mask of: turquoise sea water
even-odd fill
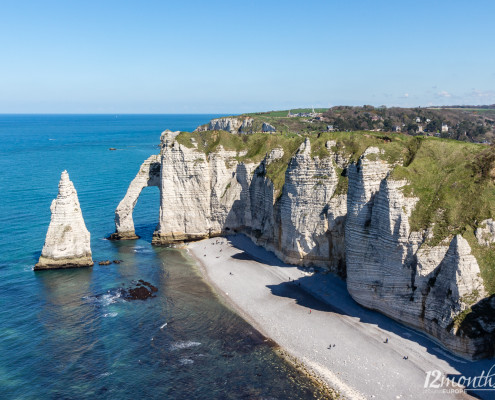
[[[159,135],[165,129],[190,130],[216,116],[204,115],[0,115],[0,399],[262,399],[301,399],[318,397],[318,393],[308,380],[283,361],[253,328],[222,304],[200,277],[194,263],[183,250],[150,246],[151,236],[158,219],[158,188],[146,188],[136,206],[134,220],[140,240],[119,242],[103,240],[114,230],[114,211],[143,160],[158,151]],[[50,218],[50,203],[56,196],[60,174],[66,168],[77,190],[86,225],[90,232],[94,261],[120,259],[124,263],[74,270],[32,271],[41,251]],[[118,297],[118,288],[127,287],[141,278],[158,287],[157,297],[143,301],[125,301]]]

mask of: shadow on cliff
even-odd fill
[[[405,339],[418,343],[429,353],[444,361],[457,370],[459,374],[449,374],[448,377],[457,381],[462,377],[471,378],[481,375],[484,370],[486,374],[492,367],[495,375],[495,359],[489,359],[470,361],[462,358],[452,353],[426,334],[404,325],[378,312],[363,307],[354,301],[347,291],[345,282],[333,274],[316,273],[310,276],[306,276],[294,281],[281,283],[277,285],[267,285],[273,295],[294,299],[298,305],[314,310],[342,315],[358,319],[360,323],[378,327],[383,330],[383,340],[388,337],[393,341],[393,334]],[[481,398],[495,399],[495,391],[478,391],[474,390],[469,390],[469,394]],[[469,388],[474,388],[469,384],[465,384]]]
[[[383,330],[383,341],[388,336],[392,342],[394,334],[404,339],[418,343],[429,353],[444,361],[460,373],[457,375],[448,375],[458,380],[461,376],[468,377],[480,376],[484,370],[486,374],[495,363],[493,359],[470,361],[454,355],[426,334],[406,326],[378,312],[363,307],[354,301],[348,292],[345,281],[333,274],[317,272],[292,281],[288,281],[275,285],[267,285],[273,295],[293,299],[299,305],[315,311],[331,313],[358,319],[360,323],[378,327]],[[247,237],[243,235],[236,235],[227,237],[231,244],[242,251],[231,258],[242,260],[248,260],[263,263],[268,267],[272,266],[288,268],[296,268],[306,272],[310,269],[283,263],[272,253],[256,245]],[[491,392],[470,390],[468,394],[483,398],[495,398],[495,391]],[[362,326],[364,330],[369,330],[366,326]]]

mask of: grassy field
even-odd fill
[[[259,116],[282,117],[287,117],[288,115],[289,110],[284,110],[280,111],[273,111],[265,112],[251,113],[245,114],[243,115],[255,116]],[[308,113],[312,112],[312,108],[300,108],[296,109],[292,109],[290,110],[292,114],[303,113]],[[316,108],[314,109],[316,113],[322,113],[328,110],[328,108]]]

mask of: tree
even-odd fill
[[[393,129],[393,123],[391,119],[390,118],[386,118],[383,123],[383,127],[384,131],[391,132]]]
[[[415,123],[409,123],[406,129],[408,133],[412,134],[416,134],[419,128],[417,124]]]
[[[439,119],[432,119],[426,126],[426,131],[434,133],[435,132],[439,132],[441,131],[442,123]]]

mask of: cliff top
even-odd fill
[[[234,134],[224,131],[181,132],[175,139],[187,148],[196,148],[205,155],[216,151],[220,145],[226,150],[237,151],[236,161],[258,163],[274,148],[281,148],[285,151],[283,157],[268,164],[266,168],[266,176],[273,182],[276,195],[281,193],[285,180],[285,174],[289,161],[304,140],[309,137],[311,145],[311,156],[321,159],[337,155],[347,163],[358,162],[368,147],[377,147],[381,152],[366,155],[367,159],[380,159],[394,166],[390,176],[399,180],[406,179],[409,183],[403,188],[405,195],[420,198],[409,221],[414,232],[431,228],[430,244],[434,245],[456,234],[462,234],[468,241],[479,261],[483,277],[490,292],[495,294],[495,246],[480,246],[473,233],[483,220],[495,217],[495,147],[435,137],[413,136],[401,133],[391,133],[367,131],[343,132],[321,132],[317,124],[300,121],[305,118],[281,118],[263,114],[254,116],[255,121],[271,123],[278,128],[276,133]],[[340,176],[336,194],[347,193],[346,165],[334,165]],[[293,131],[290,124],[298,124],[304,128],[297,133]]]

